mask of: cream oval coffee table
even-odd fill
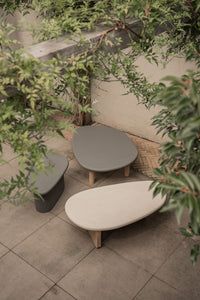
[[[125,176],[129,176],[130,164],[136,159],[138,152],[136,147],[133,143],[128,137],[125,133],[113,128],[107,126],[101,125],[95,126],[84,126],[77,129],[74,135],[72,142],[72,146],[74,154],[76,158],[80,165],[89,171],[89,185],[92,186],[95,180],[95,172],[100,172],[113,171],[121,168],[125,168]]]
[[[151,181],[140,181],[138,182],[131,182],[95,188],[91,190],[87,190],[74,195],[66,201],[65,210],[67,215],[72,223],[83,229],[88,230],[94,243],[97,248],[101,247],[101,239],[102,231],[106,231],[120,228],[135,222],[151,214],[160,208],[161,208],[165,201],[165,199],[158,195],[154,199],[149,188]]]

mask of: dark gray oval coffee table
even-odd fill
[[[77,160],[85,169],[89,170],[89,185],[92,186],[95,180],[95,172],[100,172],[113,171],[125,167],[125,176],[129,176],[130,170],[130,164],[136,159],[138,152],[136,146],[132,142],[127,136],[126,134],[116,129],[111,128],[103,125],[96,126],[86,126],[78,128],[74,135],[72,142],[73,151],[75,156]]]

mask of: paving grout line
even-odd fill
[[[183,238],[178,244],[175,248],[168,256],[163,262],[156,270],[153,274],[155,277],[156,275],[156,274],[160,269],[167,261],[175,252],[181,245],[183,241],[185,241],[186,238]]]
[[[181,296],[182,292],[167,282],[161,279],[155,275],[152,275],[151,277],[140,290],[132,300],[133,300],[137,297],[140,292],[141,291],[142,291],[149,282],[151,280],[154,278],[155,278],[160,281],[167,285],[168,286],[176,291],[177,291]]]
[[[69,176],[80,183],[84,185],[88,188],[92,188],[88,185],[90,184],[87,184],[79,179],[70,174],[67,175]]]
[[[60,287],[56,284],[55,284],[50,288],[39,298],[36,300],[42,300],[42,299],[49,291],[55,287],[57,287],[73,298],[74,300],[78,300],[68,292],[67,292],[62,288]]]
[[[108,249],[117,255],[118,256],[129,262],[133,265],[134,265],[140,269],[146,272],[151,275],[149,279],[147,280],[143,286],[136,294],[132,299],[133,300],[136,298],[136,297],[140,292],[148,283],[153,277],[154,275],[149,271],[143,268],[134,262],[133,262],[130,260],[124,257],[120,254],[116,252],[116,251],[112,249],[107,246],[104,247]]]
[[[57,283],[61,280],[77,265],[86,257],[91,253],[94,249],[91,250],[83,257],[79,260],[77,264],[76,264],[64,275],[57,281],[55,281],[48,276],[40,270],[25,259],[17,253],[11,250],[5,254],[5,255],[9,253],[10,252],[12,253],[22,260],[28,265],[37,271],[42,275],[48,279],[53,283],[57,285]],[[53,286],[50,288],[51,289]]]
[[[182,292],[175,287],[170,284],[164,280],[155,275],[152,276],[157,279],[167,285],[171,288],[172,288],[181,294]]]
[[[17,256],[21,259],[26,263],[32,267],[47,278],[48,279],[54,283],[55,284],[56,284],[70,272],[71,272],[72,269],[77,265],[91,253],[95,248],[94,247],[84,256],[64,275],[57,281],[52,281],[54,280],[50,278],[36,267],[30,263],[25,259],[13,250],[15,249],[13,248],[8,250],[10,250],[9,253],[10,252]],[[80,232],[79,230],[72,225],[68,223],[66,223],[75,229]],[[40,228],[47,224],[48,222],[47,223],[41,226]],[[65,222],[65,221],[59,218],[61,221]],[[50,222],[53,218],[50,220],[49,220]],[[6,253],[7,255],[8,253],[8,252]],[[57,218],[56,216],[55,218]]]
[[[140,268],[152,275],[154,274],[149,271],[143,268],[138,264],[127,258],[122,255],[115,250],[111,248],[107,245],[104,246],[122,258],[126,260]],[[109,240],[112,236],[113,233],[114,235],[114,232],[110,234],[106,240],[108,239]]]
[[[0,240],[0,244],[1,244],[5,247],[10,250],[12,250],[27,239],[29,237],[33,234],[38,230],[41,228],[56,217],[56,216],[51,213],[50,214],[52,217],[49,219],[43,224],[36,229],[27,236],[22,240],[13,246],[11,247],[9,247],[6,245],[1,241]]]
[[[66,174],[69,176],[73,179],[77,181],[87,187],[90,187],[89,184],[87,184],[79,179],[70,174]]]
[[[7,249],[9,251],[7,251],[3,254],[0,256],[0,262],[2,258],[10,252],[10,249],[1,242],[0,241],[0,245],[1,245]]]
[[[115,250],[106,245],[105,245],[108,249],[113,251],[113,252],[117,254],[121,257],[135,264],[137,266],[141,268],[147,272],[153,275],[154,276],[165,263],[168,259],[168,258],[172,256],[174,252],[178,249],[181,244],[186,238],[183,238],[178,244],[175,248],[168,256],[161,264],[156,270],[156,271],[152,273],[148,270],[144,269],[138,264],[134,262],[131,261],[130,259],[126,258]],[[170,232],[171,231],[169,227],[167,225],[163,224],[163,226],[167,228]],[[111,233],[108,237],[108,239],[110,239],[113,233]],[[173,233],[175,234],[174,230]]]
[[[10,250],[8,246],[4,245],[0,240],[0,244],[9,250]]]
[[[54,286],[56,282],[55,282],[45,274],[42,272],[37,268],[27,261],[21,256],[17,253],[12,250],[10,250],[10,252],[17,256],[19,258],[23,261],[28,265],[37,271],[42,275],[52,282],[53,284],[54,282]]]
[[[121,258],[122,258],[133,265],[134,265],[140,269],[141,269],[146,272],[152,276],[154,275],[149,271],[141,267],[141,266],[127,258],[123,256],[111,248],[106,245],[103,246],[108,249],[114,253]]]
[[[95,183],[97,184],[93,187],[99,187],[100,184],[104,183],[107,179],[111,178],[113,174],[119,170],[121,169],[116,169],[118,170],[110,171],[112,173],[104,178],[101,179],[103,180],[99,180],[99,183]]]
[[[156,273],[166,262],[180,246],[184,239],[178,244],[178,245],[170,254],[158,268],[154,273],[152,273],[149,271],[143,268],[139,265],[137,263],[133,262],[130,260],[126,258],[108,246],[104,246],[107,248],[112,251],[119,256],[124,259],[130,262],[134,265],[136,265],[136,266],[150,274],[151,274],[151,276],[144,285],[133,298],[132,300],[134,300],[140,292],[148,283],[153,277],[157,278],[157,279],[162,281],[172,288],[180,292],[179,290],[178,290],[173,286],[169,284],[163,280],[162,280],[157,276],[155,275]]]
[[[76,300],[78,300],[66,290],[61,287],[58,283],[66,276],[78,265],[96,248],[93,248],[73,266],[70,270],[66,273],[57,281],[55,281],[49,277],[40,270],[33,265],[27,261],[22,257],[13,251],[12,250],[8,251],[12,253],[15,255],[23,261],[28,265],[37,271],[42,275],[53,283],[53,284],[38,300],[42,298],[45,294],[55,286],[57,286],[63,290],[65,292],[71,296]],[[8,254],[7,252],[5,255]]]
[[[154,276],[152,275],[146,282],[143,286],[136,294],[132,299],[133,300],[138,296],[138,295],[145,287],[150,281]]]
[[[59,285],[59,283],[62,279],[66,276],[77,266],[85,259],[97,248],[93,247],[85,256],[80,259],[81,260],[77,262],[68,272],[59,279],[56,283],[57,286],[58,284],[58,287],[62,288],[64,291],[68,291],[66,290]]]
[[[177,246],[170,254],[162,264],[161,264],[153,275],[154,277],[163,282],[172,288],[180,292],[182,291],[179,290],[174,286],[170,284],[164,280],[158,277],[156,274],[167,261],[178,249],[179,248],[180,248],[182,241],[183,243],[186,239],[187,238],[183,238]]]
[[[10,248],[9,250],[0,257],[0,262],[1,264],[1,259],[5,256],[11,252]]]
[[[52,212],[52,214],[54,217],[58,217],[58,218],[63,219],[59,217],[60,212],[61,214],[64,210],[64,207],[62,210],[56,213]]]
[[[100,186],[98,185],[102,183],[109,178],[117,171],[119,170],[116,170],[112,172],[111,170],[112,173],[106,176],[105,177],[105,178],[100,179],[97,181],[96,182],[92,188],[94,188]],[[76,180],[80,183],[81,183],[90,188],[91,188],[89,184],[88,182],[88,184],[75,177],[74,175],[68,174],[68,176],[69,176],[75,180]],[[101,172],[97,172],[95,173],[99,173]]]
[[[87,230],[81,230],[81,228],[77,227],[79,226],[74,225],[66,220],[63,219],[58,216],[55,216],[55,217],[64,222],[68,224],[66,225],[69,225],[78,232],[83,232],[81,233],[87,234]]]
[[[8,249],[11,250],[12,250],[16,247],[22,243],[28,238],[43,227],[44,226],[47,224],[56,217],[56,216],[51,213],[51,216],[53,216],[49,219],[43,224],[32,232],[22,240],[12,247]]]
[[[56,284],[55,284],[50,288],[43,294],[42,293],[42,297],[41,295],[37,300],[41,300],[52,288],[56,286]]]
[[[15,253],[14,251],[15,247],[16,247],[22,243],[32,235],[38,231],[43,227],[49,223],[51,221],[57,218],[58,219],[61,221],[65,222],[66,223],[75,229],[80,232],[80,230],[78,229],[79,228],[74,226],[70,223],[65,221],[61,218],[57,216],[52,214],[52,218],[51,218],[46,222],[43,224],[37,229],[33,231],[33,232],[20,242],[11,248],[8,248],[7,246],[7,248]]]
[[[78,229],[78,231],[83,232],[80,228],[75,225],[71,223],[66,219],[64,219],[58,216],[60,215],[57,215],[57,216],[58,218],[63,221],[72,226],[76,229]]]
[[[71,294],[67,291],[65,290],[61,287],[56,284],[57,288],[58,287],[71,296],[73,299],[78,300],[77,298],[76,298]]]

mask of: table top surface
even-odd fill
[[[135,222],[151,214],[160,208],[166,200],[159,195],[154,198],[152,197],[153,192],[148,190],[152,181],[140,181],[138,182],[133,182],[123,183],[96,188],[84,191],[74,195],[66,201],[65,210],[67,215],[74,224],[86,230],[101,231],[111,230],[125,226]]]
[[[68,161],[66,157],[53,153],[49,153],[45,159],[45,164],[47,168],[45,171],[39,172],[39,174],[31,174],[30,181],[33,182],[39,194],[43,195],[47,193],[53,188],[63,175],[68,167]]]
[[[118,169],[127,166],[135,160],[137,156],[138,152],[136,147],[126,134],[116,129],[111,128],[103,125],[96,126],[86,126],[78,128],[74,135],[72,142],[73,151],[76,158],[83,167],[91,171],[95,171],[99,172],[110,171]]]

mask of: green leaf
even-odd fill
[[[189,229],[187,228],[188,229],[184,228],[179,228],[180,231],[183,236],[188,237],[192,237],[193,235]]]
[[[191,260],[193,264],[194,266],[197,261],[197,258],[200,254],[200,245],[198,244],[196,244],[192,247],[191,252]]]

